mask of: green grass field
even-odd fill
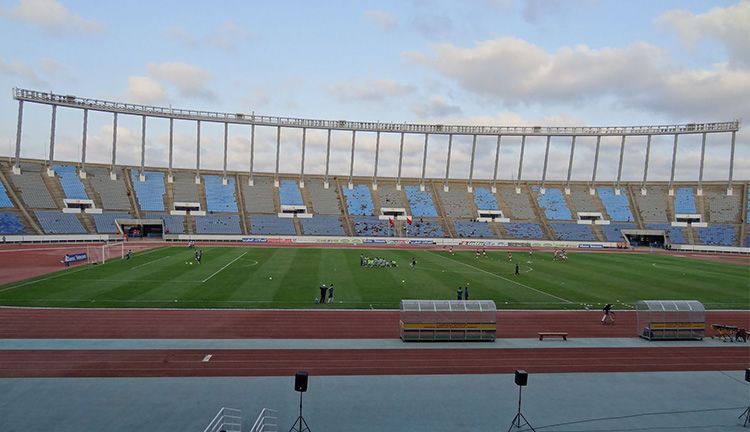
[[[476,259],[473,252],[461,251],[452,255],[444,251],[292,249],[205,247],[202,264],[192,264],[194,251],[186,248],[169,247],[143,252],[128,260],[112,260],[102,265],[87,265],[0,287],[0,304],[23,306],[235,308],[397,308],[400,299],[456,299],[456,287],[470,285],[471,299],[493,299],[500,308],[533,309],[582,309],[587,305],[596,308],[607,302],[629,304],[642,299],[695,299],[714,309],[750,309],[750,269],[745,265],[724,264],[658,254],[570,253],[567,262],[553,262],[551,253],[514,252],[514,260],[520,263],[521,274],[516,277],[505,252],[489,252],[486,258]],[[360,268],[360,253],[398,261],[398,268]],[[332,305],[314,305],[321,283],[335,284],[336,303]],[[419,262],[414,270],[408,265],[413,256]]]

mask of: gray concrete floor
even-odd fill
[[[201,432],[221,406],[240,408],[245,418],[244,430],[248,430],[260,410],[265,407],[279,410],[279,431],[288,431],[297,415],[299,394],[293,391],[293,377],[231,378],[0,379],[0,431],[92,431],[125,432],[140,431]],[[665,431],[678,430],[715,432],[744,430],[737,416],[750,402],[750,385],[744,381],[744,371],[712,372],[532,374],[523,392],[523,413],[538,431]],[[516,412],[518,392],[511,374],[494,375],[353,376],[311,377],[304,403],[306,420],[313,432],[351,431],[470,432],[507,431]]]

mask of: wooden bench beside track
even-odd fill
[[[566,332],[538,332],[539,339],[540,341],[544,340],[544,337],[560,337],[564,340],[567,341],[567,337],[568,333]]]

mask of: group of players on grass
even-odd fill
[[[320,291],[320,297],[318,298],[316,297],[314,301],[316,305],[317,304],[329,303],[330,304],[334,303],[334,284],[331,283],[330,285],[323,284],[319,287]]]
[[[360,254],[360,267],[375,268],[397,267],[396,260],[389,260],[379,257],[371,258]]]

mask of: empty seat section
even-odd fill
[[[383,237],[392,235],[392,229],[387,220],[381,220],[375,217],[356,216],[352,218],[356,235],[361,236]]]
[[[540,193],[537,196],[537,201],[540,206],[545,212],[545,217],[550,220],[571,220],[572,218],[571,213],[560,189],[554,188],[547,188],[544,195]],[[539,188],[537,186],[533,186],[532,191],[539,193]]]
[[[707,227],[697,228],[698,233],[700,240],[704,245],[723,246],[731,246],[735,244],[736,240],[735,226],[724,224],[718,224],[716,225],[710,225]]]
[[[490,189],[481,187],[476,187],[473,191],[473,195],[476,206],[478,210],[500,210],[495,196]]]
[[[501,224],[510,238],[536,239],[543,239],[544,235],[541,226],[536,223],[521,223],[516,222],[512,223]]]
[[[374,205],[368,187],[364,185],[353,185],[355,186],[351,189],[342,185],[342,190],[346,200],[348,213],[351,215],[374,215]]]
[[[300,190],[296,181],[294,180],[281,180],[279,189],[280,203],[282,205],[293,205],[300,206],[304,204]]]
[[[275,188],[272,177],[254,177],[254,186],[249,186],[244,180],[242,186],[243,199],[245,208],[248,213],[277,213],[274,202]]]
[[[313,212],[317,214],[330,215],[342,215],[339,200],[335,187],[325,188],[322,180],[314,179],[310,179],[305,182],[305,187],[307,190],[312,202]]]
[[[174,193],[173,200],[177,202],[201,203],[200,197],[199,188],[195,181],[195,176],[193,173],[181,172],[176,172],[173,176],[173,189]]]
[[[605,236],[607,241],[614,242],[619,242],[626,241],[620,230],[629,229],[634,229],[637,227],[633,224],[616,224],[605,225],[601,225],[601,229]]]
[[[160,219],[163,221],[164,233],[167,234],[181,234],[185,233],[185,226],[184,222],[185,218],[181,215],[171,215],[164,213],[147,213],[143,216],[148,219]]]
[[[403,192],[396,189],[394,184],[379,184],[376,192],[381,208],[406,208],[403,198]]]
[[[670,243],[677,244],[685,244],[687,243],[684,238],[684,230],[680,227],[673,227],[669,224],[647,224],[645,228],[651,230],[664,230],[667,236]]]
[[[9,175],[11,181],[20,191],[20,198],[28,208],[39,208],[50,209],[57,208],[40,174],[41,166],[37,164],[21,164],[22,175]]]
[[[293,219],[289,218],[279,218],[278,216],[270,215],[250,215],[250,230],[251,234],[282,235],[296,235],[296,231],[294,226]]]
[[[444,237],[444,232],[441,224],[435,220],[413,220],[412,226],[407,224],[407,228],[406,232],[409,237],[426,237],[433,238]]]
[[[570,198],[574,207],[577,212],[600,212],[600,208],[597,203],[594,196],[590,195],[588,187],[580,186],[571,186],[570,191]]]
[[[647,187],[647,195],[642,195],[638,193],[635,195],[642,218],[645,223],[663,223],[668,221],[667,216],[667,195],[665,187]]]
[[[209,215],[205,216],[195,216],[197,234],[241,234],[239,215]]]
[[[447,216],[453,218],[458,218],[471,217],[473,216],[468,198],[468,194],[465,188],[459,187],[453,187],[447,193],[441,188],[437,190],[439,196],[441,201],[442,207]]]
[[[235,196],[235,181],[233,177],[227,178],[227,185],[223,185],[222,177],[208,175],[204,177],[206,196],[207,210],[213,212],[225,212],[234,213],[238,212]]]
[[[468,220],[456,220],[454,223],[458,237],[473,238],[493,238],[497,237],[492,231],[488,223]]]
[[[303,235],[338,236],[343,236],[345,234],[338,216],[326,215],[316,215],[311,218],[300,218],[299,220],[301,224]]]
[[[85,191],[85,188],[83,184],[80,180],[76,172],[76,168],[74,166],[66,165],[54,165],[53,168],[54,172],[58,175],[66,198],[71,199],[89,199]]]
[[[91,167],[87,169],[87,177],[91,186],[99,196],[104,210],[130,210],[131,206],[125,181],[122,178],[122,171],[118,170],[116,180],[111,179],[109,170],[102,168]]]
[[[145,181],[139,181],[138,174],[135,170],[131,170],[131,180],[140,208],[145,211],[165,211],[163,197],[165,192],[164,179],[164,174],[161,172],[144,172]]]
[[[26,234],[26,229],[20,218],[18,214],[10,212],[0,212],[0,234]]]
[[[591,241],[595,241],[596,239],[590,225],[586,225],[574,223],[556,222],[549,222],[549,224],[556,236],[557,240],[565,240],[574,241],[578,240]]]
[[[74,214],[58,212],[59,211],[45,211],[37,210],[35,213],[41,227],[45,234],[85,234],[86,232],[79,220]]]
[[[597,192],[610,218],[610,220],[622,222],[629,222],[634,220],[630,207],[628,197],[623,193],[617,196],[612,188],[604,187],[597,188]]]
[[[96,228],[97,233],[116,233],[118,232],[117,228],[115,224],[115,219],[131,218],[131,216],[127,213],[118,212],[116,213],[105,213],[98,214],[92,214],[95,222]]]
[[[696,205],[695,200],[693,194],[693,189],[689,187],[679,187],[675,192],[675,199],[674,203],[675,209],[675,214],[693,214],[697,213]]]
[[[725,190],[718,189],[704,189],[704,201],[708,218],[708,222],[719,223],[739,223],[741,215],[741,196],[735,195],[727,196]]]
[[[1,181],[0,184],[0,208],[12,208],[14,207],[8,195],[4,185]]]
[[[746,199],[747,204],[747,208],[746,210],[747,212],[745,216],[744,223],[750,223],[750,187],[746,187],[747,191],[747,201]]]
[[[513,187],[503,187],[499,189],[503,199],[507,203],[510,208],[511,215],[504,215],[514,220],[536,220],[535,216],[529,195],[525,189],[521,189],[521,193],[517,194]]]
[[[437,211],[434,205],[431,193],[429,187],[426,187],[424,192],[420,190],[419,186],[415,186],[405,186],[405,191],[411,210],[411,215],[418,217],[437,217]]]

